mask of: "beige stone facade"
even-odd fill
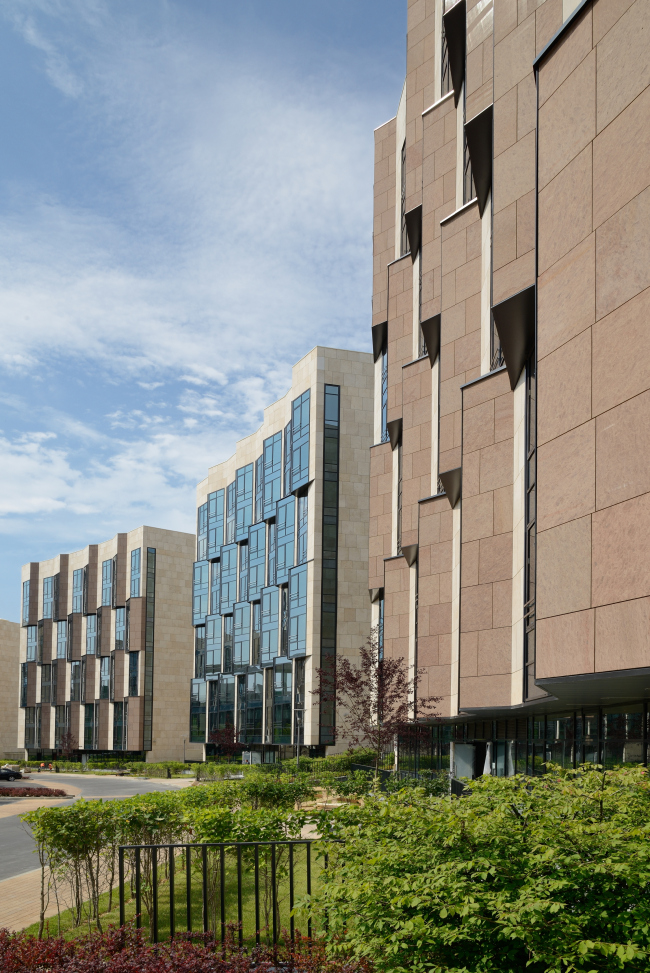
[[[148,760],[182,760],[188,735],[189,708],[186,696],[177,689],[191,677],[193,654],[190,575],[195,543],[194,535],[144,526],[82,550],[22,567],[22,625],[20,635],[20,687],[16,746],[31,755],[50,756],[71,748],[76,753],[112,756],[119,753]]]
[[[407,0],[407,78],[396,116],[376,131],[373,332],[376,363],[375,444],[371,449],[369,587],[376,598],[375,619],[383,618],[385,647],[424,669],[420,693],[438,696],[443,724],[431,731],[431,751],[416,758],[472,773],[530,770],[548,758],[564,762],[646,760],[650,658],[650,562],[645,541],[650,478],[648,451],[650,360],[646,320],[650,294],[649,41],[648,7],[642,0],[565,2]]]
[[[280,746],[324,747],[333,744],[330,716],[320,710],[318,698],[312,694],[321,662],[341,654],[353,659],[370,632],[370,603],[367,592],[369,447],[373,436],[373,363],[371,354],[317,347],[293,367],[291,390],[265,410],[263,424],[255,433],[239,442],[234,456],[211,469],[197,491],[198,518],[197,561],[194,569],[196,646],[195,677],[192,681],[192,741],[214,747],[233,726],[238,739],[260,760],[274,758]]]
[[[20,624],[0,618],[0,669],[2,676],[0,683],[0,760],[16,759],[22,757],[22,751],[16,750],[18,715],[17,704],[19,689],[19,674]]]

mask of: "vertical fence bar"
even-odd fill
[[[311,842],[308,842],[306,848],[307,855],[306,864],[306,888],[307,896],[311,897]],[[307,927],[308,937],[311,941],[312,934],[311,907],[308,916],[308,923]]]
[[[276,945],[277,941],[277,898],[276,875],[276,846],[275,842],[271,842],[271,874],[272,896],[273,928],[273,944]]]
[[[152,862],[153,908],[152,913],[152,942],[158,943],[158,846],[151,847]]]
[[[328,911],[329,910],[325,909],[324,920],[324,924],[325,932],[327,933],[329,929]],[[327,852],[325,852],[324,859],[324,870],[327,871],[329,862],[329,856]]]
[[[169,846],[169,874],[170,924],[170,938],[173,939],[175,935],[175,865],[174,846]]]
[[[203,931],[208,932],[208,897],[207,874],[207,845],[203,844],[202,847],[202,902],[203,924]]]
[[[118,856],[119,895],[119,923],[122,928],[125,924],[125,904],[124,881],[124,851],[123,847],[119,847]]]
[[[242,896],[242,871],[241,844],[237,843],[237,895],[239,935],[239,939],[240,947],[243,943],[243,919]]]
[[[141,916],[142,912],[141,905],[141,847],[136,847],[136,864],[135,868],[136,886],[136,928],[141,929]]]
[[[225,905],[225,847],[223,842],[220,847],[220,910],[221,932],[221,938],[222,946],[225,942],[226,932]]]
[[[192,932],[192,913],[191,890],[191,847],[188,843],[186,847],[186,909],[187,931]]]
[[[292,842],[289,843],[289,888],[290,910],[290,936],[291,942],[293,945],[295,938],[295,924],[293,912],[294,906],[294,846]]]
[[[256,843],[254,851],[255,855],[255,914],[256,936],[256,944],[260,944],[260,915],[259,892],[259,843]]]

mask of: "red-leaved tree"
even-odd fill
[[[65,760],[69,760],[77,748],[77,741],[75,736],[70,729],[66,729],[62,734],[60,740],[60,749]]]
[[[228,725],[218,730],[212,732],[209,737],[209,742],[217,746],[219,755],[227,756],[230,762],[233,756],[240,755],[245,748],[244,744],[238,742],[236,738],[235,727],[232,725]]]
[[[397,735],[416,741],[422,729],[422,720],[436,718],[435,705],[441,697],[421,697],[418,692],[424,669],[418,669],[410,676],[406,660],[401,657],[384,657],[377,629],[373,629],[365,644],[359,650],[359,665],[354,664],[346,657],[337,657],[335,667],[318,669],[318,686],[312,692],[323,703],[336,704],[336,725],[333,736],[346,738],[350,749],[363,746],[373,750],[375,754],[375,774],[377,775],[382,752],[393,743]]]

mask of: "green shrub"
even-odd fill
[[[574,971],[647,971],[650,967],[650,788],[644,768],[603,772],[585,768],[569,774],[554,768],[541,778],[482,778],[473,782],[471,795],[461,798],[428,796],[417,788],[369,796],[362,807],[347,805],[321,819],[321,830],[345,842],[329,846],[330,866],[314,906],[317,915],[328,915],[330,949],[368,958],[379,971],[514,973],[554,973]]]

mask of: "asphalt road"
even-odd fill
[[[82,797],[95,798],[123,798],[140,794],[178,789],[178,784],[161,780],[138,780],[130,778],[105,778],[76,774],[36,774],[31,775],[32,781],[17,782],[16,786],[38,785],[40,781],[56,784],[65,789],[66,783],[80,789]],[[28,828],[17,815],[0,819],[0,880],[7,879],[39,867],[38,859],[34,852],[34,842]],[[56,806],[62,806],[71,802],[62,801]],[[7,782],[2,782],[3,786],[12,786]]]

